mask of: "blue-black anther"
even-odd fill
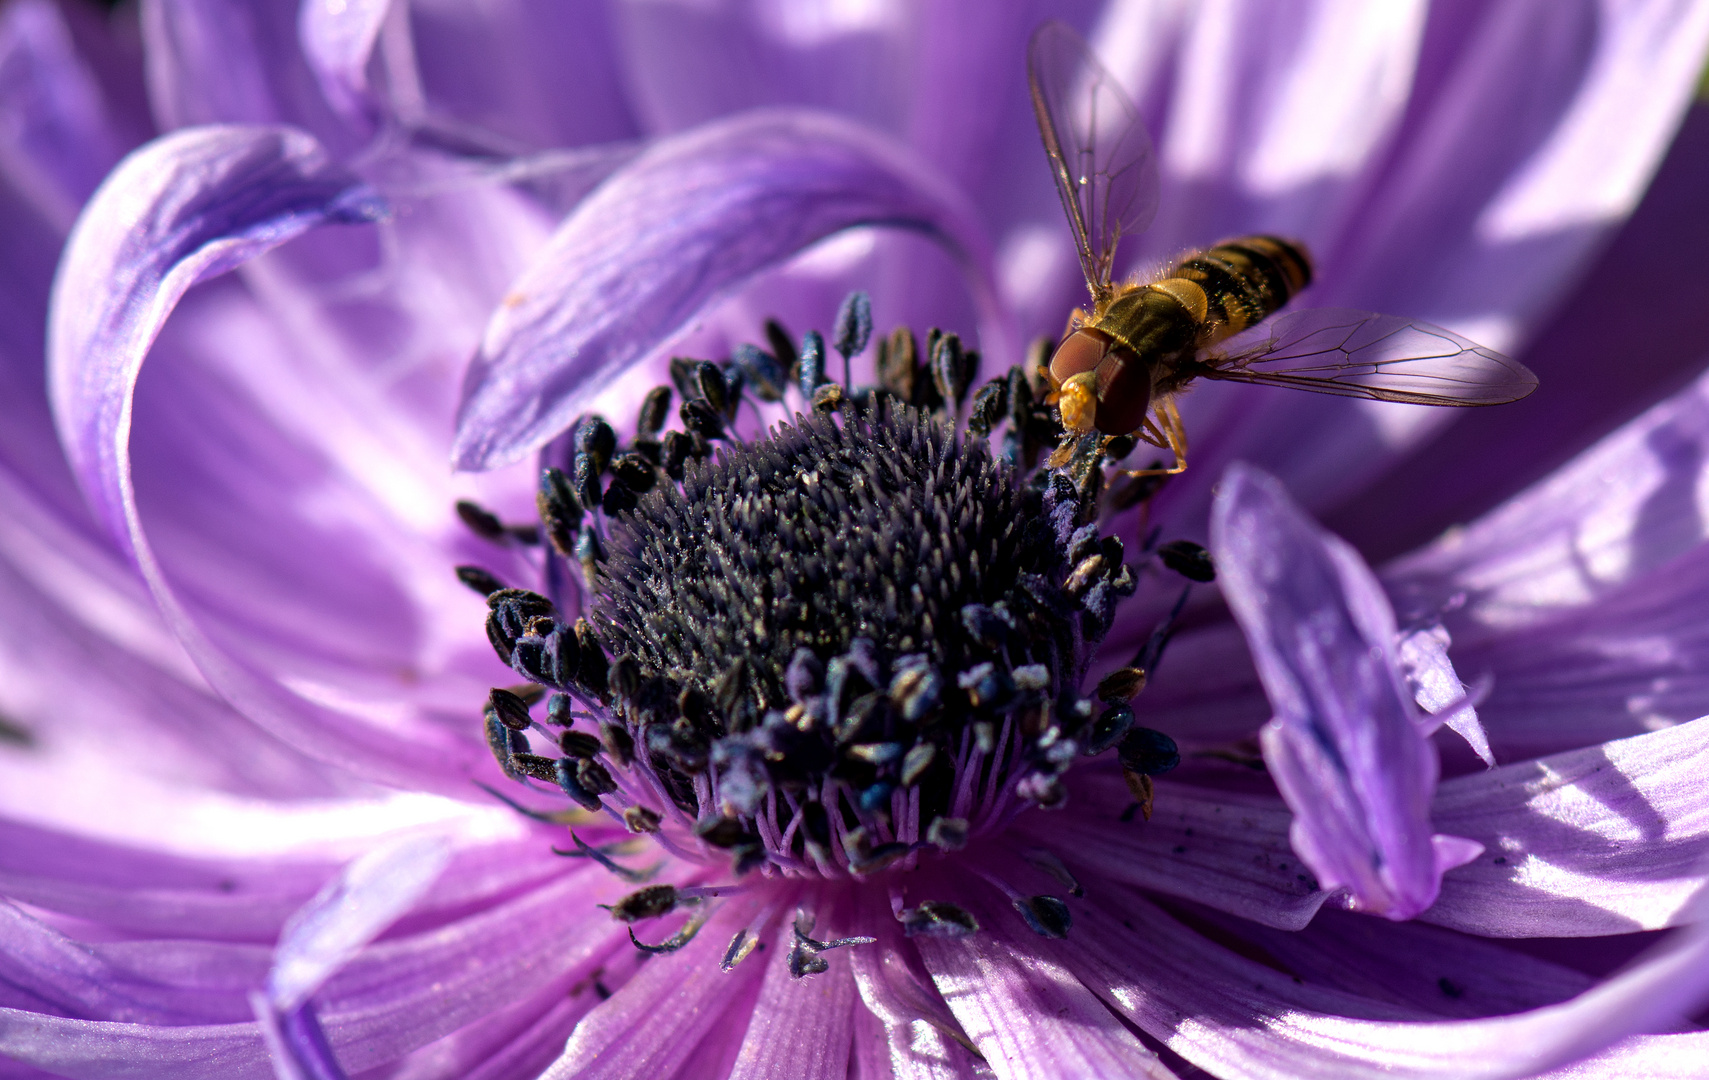
[[[527,703],[515,693],[501,688],[491,688],[489,695],[489,707],[506,727],[518,731],[526,731],[532,724]]]
[[[1153,776],[1169,772],[1179,764],[1180,757],[1176,743],[1171,737],[1159,731],[1142,727],[1133,727],[1121,741],[1118,752],[1121,763],[1125,769],[1144,775]]]
[[[860,792],[858,800],[861,809],[869,813],[875,813],[888,807],[895,788],[889,781],[880,781],[866,788]]]
[[[807,647],[798,647],[792,657],[785,672],[785,689],[792,701],[801,702],[819,693],[824,686],[825,664]]]
[[[700,361],[695,367],[693,375],[695,384],[701,398],[717,412],[721,414],[727,414],[731,403],[730,385],[725,373],[718,365],[708,361]]]
[[[941,674],[921,656],[912,664],[898,666],[890,687],[890,695],[893,703],[900,711],[904,720],[911,723],[917,723],[933,710],[941,700],[944,684]]]
[[[991,607],[984,604],[972,603],[961,608],[959,615],[963,628],[973,641],[985,648],[994,651],[1001,648],[1009,634],[1009,625]]]
[[[605,464],[590,452],[578,451],[574,457],[573,468],[573,486],[577,500],[582,506],[590,508],[600,506],[602,502],[601,474]]]
[[[743,373],[757,396],[764,401],[773,402],[780,400],[787,380],[787,374],[779,360],[771,353],[750,344],[744,343],[736,346],[732,353],[732,361]]]
[[[825,359],[825,343],[822,335],[817,331],[809,331],[802,337],[797,370],[797,384],[804,397],[811,399],[814,391],[826,382]]]
[[[637,421],[637,436],[644,438],[653,438],[662,430],[667,419],[672,396],[671,388],[665,386],[656,386],[645,397],[639,411]]]
[[[720,438],[723,434],[725,423],[725,414],[706,400],[698,398],[684,401],[679,410],[679,416],[686,428],[708,439]]]
[[[1087,740],[1086,753],[1090,755],[1101,754],[1124,739],[1134,724],[1134,713],[1128,705],[1118,703],[1106,708],[1095,722]]]
[[[547,721],[552,724],[565,727],[571,726],[573,722],[572,708],[574,703],[569,696],[563,693],[554,693],[548,698],[546,713]]]
[[[845,359],[851,358],[864,350],[872,332],[872,321],[870,297],[864,292],[853,292],[846,297],[839,309],[834,323],[832,345]]]
[[[588,454],[594,458],[597,466],[596,473],[604,469],[616,447],[616,435],[610,424],[601,417],[595,415],[586,417],[576,427],[574,442],[577,455]]]
[[[1067,937],[1072,925],[1071,911],[1063,901],[1053,896],[1043,895],[1013,900],[1013,905],[1034,932],[1048,938],[1061,939]]]
[[[1215,580],[1215,569],[1208,551],[1202,545],[1185,540],[1168,543],[1158,549],[1157,554],[1165,566],[1194,582],[1207,583]]]
[[[984,662],[957,675],[957,685],[966,692],[971,702],[977,708],[995,708],[1007,703],[1014,695],[1014,685],[1007,671],[989,662]]]
[[[585,788],[577,776],[577,759],[565,757],[557,760],[554,767],[554,779],[564,794],[588,811],[599,811],[602,806],[599,797]]]
[[[938,338],[931,348],[930,363],[934,383],[945,402],[958,408],[964,400],[968,389],[965,360],[959,335],[947,333]]]

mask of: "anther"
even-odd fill
[[[1163,545],[1156,553],[1165,566],[1194,582],[1206,583],[1214,581],[1216,576],[1215,569],[1208,552],[1203,546],[1193,542],[1182,540]]]
[[[838,310],[833,326],[833,346],[846,360],[863,351],[872,333],[872,320],[870,298],[866,292],[854,292],[845,298]]]
[[[630,923],[663,916],[677,909],[682,900],[676,887],[670,884],[658,884],[644,887],[629,894],[613,905],[598,905],[609,911],[615,921]]]
[[[604,748],[598,738],[590,734],[571,730],[565,730],[559,734],[559,747],[566,756],[579,759],[591,759],[603,752]]]
[[[1066,938],[1072,926],[1072,915],[1066,904],[1055,896],[1041,895],[1028,898],[1018,898],[1012,901],[1013,905],[1033,931],[1041,936],[1056,939]]]
[[[595,474],[604,471],[616,446],[616,435],[610,424],[600,416],[591,416],[583,419],[576,428],[574,439],[576,456],[589,455],[595,466]]]
[[[767,318],[764,323],[763,331],[769,348],[784,373],[790,371],[799,360],[789,331],[775,318]]]
[[[938,901],[925,901],[913,908],[902,911],[899,916],[906,937],[923,937],[945,939],[963,938],[978,932],[980,926],[976,918],[964,909],[954,904]]]
[[[787,380],[785,363],[778,356],[749,344],[744,343],[736,346],[732,353],[732,362],[743,374],[748,385],[752,386],[756,396],[764,401],[773,402],[781,400],[783,388]],[[793,351],[787,336],[778,326],[779,339],[784,348]],[[768,331],[777,324],[768,322]]]
[[[1179,765],[1180,757],[1175,741],[1166,734],[1149,728],[1133,727],[1122,740],[1118,750],[1119,760],[1125,769],[1145,776],[1154,776],[1166,773]]]
[[[526,731],[532,724],[528,704],[518,695],[502,688],[491,688],[489,695],[489,706],[501,722],[507,727],[515,731]]]
[[[1105,709],[1095,722],[1087,739],[1086,754],[1094,756],[1102,753],[1121,742],[1128,734],[1134,723],[1134,713],[1126,703],[1116,703]]]
[[[480,567],[469,565],[462,565],[455,568],[456,575],[462,583],[483,596],[490,595],[503,589],[504,585],[495,575]]]
[[[1096,690],[1097,696],[1104,702],[1113,704],[1130,701],[1144,689],[1147,679],[1147,673],[1141,668],[1129,666],[1113,671],[1100,680]]]
[[[811,399],[814,391],[826,381],[825,354],[825,341],[818,331],[809,331],[803,336],[796,370],[797,384],[804,397]]]
[[[455,510],[460,520],[474,533],[484,539],[496,542],[504,540],[507,535],[506,527],[497,516],[474,502],[467,500],[458,500],[455,505]]]
[[[672,397],[671,389],[666,386],[656,386],[646,395],[639,410],[636,427],[638,437],[650,439],[655,438],[664,427]]]

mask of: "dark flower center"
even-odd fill
[[[956,429],[977,357],[934,331],[927,365],[903,330],[880,347],[881,387],[849,390],[823,379],[823,341],[809,334],[799,355],[780,359],[748,345],[726,364],[679,363],[674,371],[685,430],[661,433],[671,391],[650,394],[627,449],[603,420],[584,421],[541,483],[542,532],[560,556],[580,563],[592,595],[585,618],[570,624],[549,599],[466,569],[465,580],[489,594],[489,634],[501,656],[532,681],[557,690],[545,710],[563,757],[531,753],[524,732],[538,728],[525,695],[495,690],[488,712],[488,738],[509,773],[554,783],[584,808],[618,813],[633,831],[658,832],[675,851],[731,858],[734,870],[817,876],[870,875],[995,830],[1028,806],[1059,807],[1067,796],[1062,777],[1076,759],[1121,745],[1123,762],[1137,775],[1169,767],[1174,747],[1146,742],[1125,702],[1144,681],[1136,670],[1099,685],[1100,704],[1080,695],[1087,660],[1135,583],[1120,542],[1094,525],[1102,493],[1101,462],[1116,441],[1093,437],[1059,448],[1052,470],[1026,467],[1061,429],[1015,369],[973,395],[965,433]],[[748,443],[730,434],[745,385],[762,400],[778,401],[791,372],[810,411]],[[1007,416],[1000,455],[986,436]]]

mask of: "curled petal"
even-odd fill
[[[355,860],[288,921],[282,933],[268,989],[273,1009],[286,1014],[297,1008],[358,951],[415,905],[444,869],[450,854],[446,843],[436,836],[410,837],[379,847]]]
[[[1422,733],[1417,710],[1399,675],[1394,649],[1397,634],[1392,610],[1371,572],[1349,546],[1319,529],[1292,503],[1276,479],[1238,464],[1225,473],[1213,512],[1212,545],[1226,597],[1246,636],[1275,715],[1260,734],[1269,770],[1296,817],[1290,832],[1293,846],[1326,888],[1347,887],[1357,908],[1399,919],[1414,917],[1434,902],[1442,871],[1476,856],[1478,846],[1457,838],[1432,836],[1428,809],[1439,771],[1434,749]]]
[[[191,129],[158,139],[128,156],[95,194],[73,232],[55,282],[49,336],[50,393],[61,438],[74,469],[101,518],[123,543],[129,543],[134,513],[126,452],[134,387],[142,362],[168,314],[191,285],[226,271],[323,222],[371,220],[380,210],[365,186],[332,162],[314,138],[285,127],[233,125]]]
[[[349,120],[360,121],[365,118],[368,92],[367,65],[392,4],[389,0],[306,0],[298,11],[298,35],[305,59],[315,75],[328,102]]]
[[[947,244],[963,261],[994,337],[1003,336],[983,233],[962,198],[925,166],[883,136],[833,116],[798,110],[770,110],[736,116],[660,142],[590,195],[564,224],[493,317],[465,382],[452,460],[460,469],[490,469],[516,460],[566,429],[601,387],[666,341],[707,304],[754,275],[838,231],[861,225],[886,225],[922,231]]]

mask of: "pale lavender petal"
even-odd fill
[[[1665,952],[1565,1003],[1510,1016],[1443,1022],[1428,1013],[1315,985],[1233,953],[1186,928],[1137,895],[1089,897],[1072,936],[1056,945],[1063,963],[1111,1007],[1190,1062],[1219,1076],[1288,1080],[1300,1076],[1336,1078],[1435,1077],[1475,1080],[1525,1076],[1598,1050],[1631,1033],[1675,1025],[1709,990],[1709,936],[1699,927]]]
[[[1432,813],[1440,826],[1476,839],[1486,847],[1483,855],[1445,876],[1437,903],[1421,918],[1486,936],[1571,937],[1616,934],[1678,925],[1690,917],[1688,903],[1702,883],[1703,866],[1709,857],[1709,808],[1702,797],[1703,763],[1709,755],[1709,718],[1668,729],[1448,781],[1439,788]]]
[[[514,461],[561,433],[601,388],[664,342],[709,302],[755,274],[842,228],[880,224],[923,231],[950,246],[962,258],[975,298],[987,306],[986,351],[997,364],[1004,363],[1005,336],[989,275],[989,257],[979,225],[961,199],[923,164],[883,137],[827,114],[773,110],[740,116],[661,142],[616,174],[571,216],[494,316],[479,355],[468,370],[452,460],[461,469],[484,469]]]
[[[0,169],[45,218],[60,229],[69,228],[79,207],[123,153],[124,145],[108,114],[99,83],[80,56],[62,14],[48,0],[24,0],[7,6],[0,20],[0,139],[6,147],[0,154]]]
[[[91,200],[71,238],[56,283],[50,338],[51,394],[67,452],[101,518],[122,542],[129,542],[128,471],[124,463],[132,391],[146,353],[174,305],[191,285],[226,271],[321,223],[372,219],[379,210],[361,182],[331,162],[311,137],[286,128],[233,126],[196,129],[160,139],[127,158]]]
[[[367,65],[388,14],[395,5],[388,0],[303,0],[298,12],[298,35],[305,61],[314,73],[328,102],[348,120],[358,123],[371,121]]]
[[[1119,816],[1131,800],[1120,777],[1088,770],[1072,777],[1071,828],[1064,843],[1064,822],[1038,814],[1018,821],[1013,828],[1047,850],[1059,851],[1079,872],[1189,899],[1268,926],[1297,931],[1308,924],[1329,894],[1289,847],[1288,833],[1292,815],[1278,799],[1193,787],[1170,778],[1158,781],[1152,819],[1122,821]]]
[[[1054,943],[1031,934],[1012,914],[978,904],[967,905],[983,927],[979,933],[959,939],[915,938],[918,949],[941,995],[999,1080],[1055,1080],[1062,1077],[1144,1077],[1173,1080],[1174,1075],[1098,1001],[1093,992],[1062,964]]]
[[[1702,1075],[1704,1061],[1709,1055],[1709,1033],[1694,1032],[1684,1034],[1642,1035],[1626,1038],[1608,1050],[1594,1056],[1542,1075],[1550,1080],[1624,1080],[1631,1077],[1643,1077],[1647,1080],[1695,1080]]]
[[[161,130],[208,124],[288,124],[305,129],[342,151],[355,150],[356,138],[332,110],[299,47],[297,2],[280,0],[235,5],[217,0],[144,0],[142,14],[149,99],[157,123]]]
[[[1303,932],[1291,933],[1230,926],[1236,936],[1247,938],[1306,982],[1448,1018],[1471,1018],[1513,1013],[1562,1002],[1591,988],[1596,980],[1582,972],[1531,956],[1498,942],[1429,926],[1418,920],[1400,923],[1330,910],[1325,912]]]
[[[1598,597],[1663,566],[1709,537],[1696,493],[1709,461],[1709,377],[1704,378],[1615,432],[1539,484],[1471,524],[1384,568],[1384,584],[1407,605],[1425,611],[1444,608],[1452,598],[1463,597],[1443,619],[1462,650],[1485,638],[1593,604]]]
[[[569,147],[632,139],[642,133],[634,117],[627,84],[632,75],[623,46],[611,28],[629,10],[600,4],[566,4],[558,0],[509,0],[500,6],[480,0],[439,0],[433,4],[410,4],[409,25],[429,117],[449,119],[454,133],[477,134],[525,148]]]
[[[763,978],[767,967],[784,965],[785,957],[768,948],[726,974],[718,964],[734,933],[756,914],[753,903],[736,900],[719,911],[687,946],[667,956],[654,958],[618,993],[595,1009],[578,1025],[562,1054],[538,1080],[603,1080],[619,1078],[661,1078],[673,1076],[715,1028],[740,1027],[745,1016],[728,1016],[732,1009],[747,1002]],[[724,1049],[724,1039],[714,1039],[712,1054]]]
[[[423,784],[423,763],[443,777],[469,756],[447,729],[423,724],[415,738],[398,740],[284,690],[272,674],[216,643],[187,611],[164,576],[140,519],[127,451],[133,387],[148,348],[174,303],[193,282],[232,267],[322,222],[369,220],[379,210],[364,186],[330,163],[313,139],[285,128],[215,127],[194,129],[163,138],[128,159],[94,198],[73,236],[56,285],[55,315],[50,331],[50,379],[56,414],[71,459],[99,516],[138,563],[168,621],[211,683],[243,711],[286,737],[315,743],[318,750]],[[212,413],[200,422],[236,418]]]
[[[1416,707],[1402,687],[1394,656],[1396,629],[1385,595],[1356,553],[1305,518],[1274,479],[1250,467],[1234,466],[1224,475],[1212,522],[1212,547],[1225,597],[1245,632],[1276,716],[1260,732],[1269,772],[1295,815],[1291,842],[1325,888],[1348,887],[1357,908],[1399,919],[1411,918],[1433,902],[1442,870],[1476,854],[1462,844],[1432,836],[1428,807],[1438,773],[1435,750],[1420,731]]]
[[[869,1072],[889,1080],[971,1080],[977,1060],[964,1043],[966,1037],[931,983],[911,968],[907,953],[911,948],[898,932],[898,924],[880,897],[871,897],[861,932],[880,939],[872,946],[855,948],[848,959],[865,1010],[876,1022],[874,1031],[866,1035],[856,1028],[856,1055],[864,1078]],[[863,1039],[871,1039],[873,1045],[861,1045]]]
[[[1428,716],[1422,718],[1424,730],[1432,730],[1438,725],[1444,725],[1462,737],[1484,763],[1492,767],[1496,764],[1485,731],[1469,698],[1470,691],[1460,680],[1447,653],[1451,640],[1446,630],[1438,624],[1401,635],[1396,646],[1396,658],[1417,703]]]
[[[1554,753],[1687,722],[1709,712],[1709,628],[1699,614],[1709,602],[1709,545],[1701,545],[1661,569],[1609,590],[1584,607],[1563,612],[1546,621],[1487,637],[1481,645],[1461,651],[1466,662],[1490,673],[1495,683],[1484,709],[1499,746],[1512,758]]]
[[[297,1008],[354,955],[416,904],[445,868],[451,851],[443,838],[431,835],[403,838],[373,850],[356,859],[287,922],[282,932],[274,967],[267,982],[270,1005],[281,1014]]]
[[[0,1008],[0,1054],[50,1070],[52,1075],[87,1080],[155,1080],[164,1075],[179,1080],[276,1080],[259,1031],[254,1023],[163,1027],[151,1025],[69,1019],[25,1010]]]
[[[824,973],[800,979],[792,977],[784,960],[793,944],[794,926],[785,919],[773,939],[763,983],[733,1066],[727,1075],[732,1080],[769,1080],[786,1075],[794,1080],[845,1080],[848,1073],[852,1032],[852,1013],[857,1007],[855,983],[844,951],[827,955],[830,966]],[[866,949],[874,946],[860,944],[852,949]]]
[[[1558,301],[1608,234],[1635,206],[1690,101],[1709,30],[1709,15],[1681,0],[1656,0],[1605,10],[1589,2],[1532,8],[1520,6],[1432,18],[1422,42],[1406,120],[1393,133],[1394,145],[1371,159],[1369,182],[1330,245],[1317,247],[1319,282],[1303,302],[1375,310],[1437,323],[1497,349],[1518,349]],[[1209,514],[1210,483],[1229,461],[1262,459],[1308,507],[1320,508],[1347,497],[1464,411],[1330,400],[1321,396],[1207,387],[1184,403],[1189,430],[1207,434],[1194,439],[1194,471],[1154,504],[1193,522]],[[1550,439],[1553,416],[1537,419],[1534,438]],[[1536,365],[1545,387],[1551,378],[1545,357]],[[1292,113],[1296,124],[1310,125],[1314,112]],[[1430,475],[1439,482],[1455,474],[1436,469]],[[1165,168],[1164,207],[1171,197]]]

